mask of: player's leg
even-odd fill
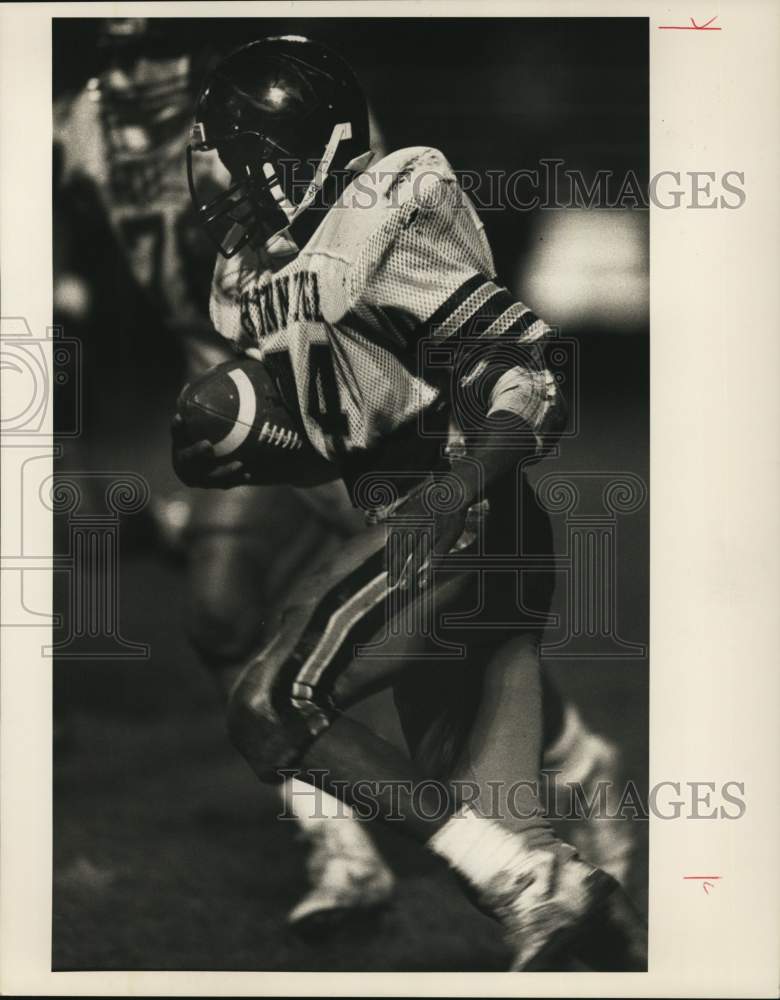
[[[626,885],[635,847],[631,823],[614,817],[614,806],[621,793],[621,763],[617,747],[586,724],[574,703],[562,697],[541,663],[542,749],[540,800],[561,823],[554,825],[582,856]],[[446,781],[455,776],[483,693],[483,664],[472,662],[408,672],[394,684],[394,697],[402,730],[411,754],[427,770]],[[503,759],[509,776],[495,775],[491,780],[510,787],[518,782],[522,766],[511,755],[527,741],[515,744],[514,737],[525,706],[525,692],[521,677],[525,674],[530,651],[523,645],[518,651],[519,674],[500,690],[508,710],[505,715],[510,733],[497,733],[491,739],[508,750]],[[583,801],[597,805],[587,816],[571,818],[577,802],[575,790]],[[554,714],[544,709],[550,698],[556,703]]]
[[[535,800],[534,789],[538,774],[538,746],[543,728],[525,714],[537,704],[539,670],[532,638],[521,637],[491,652],[483,646],[473,663],[445,665],[425,673],[410,671],[393,687],[405,735],[418,763],[449,780],[460,780],[481,791],[474,803],[507,828],[524,837],[527,811],[547,804]],[[576,947],[579,955],[591,967],[620,970],[644,968],[647,932],[625,897],[615,892]],[[538,889],[557,871],[548,862],[570,850],[536,831],[529,843],[529,855],[541,859],[533,873]],[[573,732],[569,721],[564,720],[561,738],[574,737],[570,748],[564,748],[558,766],[571,769],[578,765],[577,747],[598,738],[580,726]],[[571,836],[572,845],[583,859],[598,866],[598,858],[589,852],[593,837]],[[519,937],[525,937],[524,909],[504,921],[516,925]],[[501,909],[501,902],[482,893],[481,903],[491,912]],[[517,905],[510,895],[508,906]]]
[[[402,725],[415,758],[443,776],[476,788],[475,806],[524,838],[530,853],[536,856],[535,884],[546,894],[545,882],[558,877],[559,868],[575,874],[566,893],[576,890],[578,869],[583,870],[572,849],[553,838],[551,826],[531,818],[544,816],[547,802],[540,801],[539,768],[545,732],[554,736],[552,745],[564,781],[577,763],[577,751],[593,749],[583,727],[573,728],[572,709],[564,710],[549,679],[544,684],[538,653],[540,624],[549,611],[553,580],[549,570],[525,571],[519,589],[521,608],[514,606],[514,588],[508,588],[505,581],[482,581],[488,620],[511,621],[529,617],[529,626],[508,641],[490,646],[480,641],[480,630],[472,631],[468,662],[422,673],[407,671],[394,688]],[[549,523],[526,484],[523,491],[523,526],[533,537],[525,541],[523,551],[539,556],[551,550],[552,538]],[[617,967],[634,967],[642,965],[641,939],[626,948],[624,929],[610,927],[607,937],[620,942],[621,956]],[[523,939],[536,933],[523,923],[524,906],[517,917]],[[584,840],[583,858],[598,863],[586,850],[593,847],[593,837]],[[500,521],[491,534],[511,534]],[[544,694],[550,701],[546,715],[543,709]]]
[[[438,756],[437,768],[444,774],[455,774],[458,738],[462,747],[481,696],[503,707],[491,726],[487,772],[514,795],[521,794],[519,782],[539,780],[539,745],[546,779],[541,790],[545,806],[554,806],[553,815],[569,816],[576,788],[600,806],[591,816],[568,824],[565,835],[587,859],[624,882],[633,847],[630,823],[607,817],[620,796],[619,755],[615,746],[586,727],[572,702],[565,703],[538,657],[538,646],[551,605],[554,587],[552,526],[547,511],[542,508],[525,476],[513,508],[510,488],[495,496],[485,525],[488,551],[533,556],[533,563],[519,574],[515,588],[505,574],[485,570],[483,591],[489,619],[528,625],[513,646],[516,663],[512,663],[512,653],[493,659],[480,640],[483,630],[475,629],[464,639],[473,652],[465,672],[440,687],[435,699],[417,696],[414,683],[405,682],[407,693],[399,692],[399,712],[418,753]],[[503,802],[501,812],[507,812],[507,822],[511,827],[515,820]],[[431,684],[418,673],[418,687]],[[426,735],[426,710],[430,716],[431,731]],[[491,672],[485,672],[487,662],[492,663]]]
[[[324,556],[346,526],[348,513],[328,487],[305,492],[283,488],[241,488],[228,491],[194,491],[189,516],[189,631],[195,645],[227,698],[251,654],[263,643],[265,610],[283,597],[295,575],[305,571],[312,558]],[[280,813],[293,817],[305,846],[310,888],[288,914],[288,923],[301,930],[337,921],[347,911],[363,912],[387,901],[393,891],[393,877],[363,827],[349,816],[348,808],[324,792],[294,780],[279,785]],[[189,324],[183,332],[188,381],[235,355],[211,329],[195,329]]]
[[[547,759],[553,761],[562,784],[578,779],[590,783],[612,777],[605,766],[600,739],[584,729],[571,705],[565,708],[541,670],[538,652],[542,621],[549,611],[553,580],[548,570],[524,571],[517,607],[506,607],[505,595],[512,589],[483,583],[490,617],[522,623],[525,616],[528,626],[509,641],[492,649],[472,642],[475,672],[443,690],[439,707],[430,696],[422,702],[431,719],[428,733],[424,715],[415,717],[412,685],[396,692],[418,755],[445,745],[447,752],[436,767],[456,780],[471,782],[486,797],[477,804],[528,839],[528,813],[548,806],[537,795],[539,764],[545,736],[554,736]],[[623,897],[616,893],[601,919],[601,938],[608,942],[609,958],[617,968],[639,968],[644,961],[644,930]],[[552,538],[547,514],[539,508],[527,483],[520,497],[522,508],[523,552],[540,556],[551,550]],[[595,835],[580,825],[572,828],[572,840],[582,857],[597,865],[604,857],[616,864],[615,844],[600,833],[603,819],[595,816],[590,825],[600,831]],[[568,849],[557,843],[554,849],[534,831],[532,846],[553,857]],[[512,534],[501,520],[501,508],[493,525],[493,537]],[[536,885],[544,885],[544,864],[540,864]],[[449,740],[430,739],[430,733],[449,733]],[[613,849],[595,854],[593,846]],[[546,715],[543,709],[545,696],[549,702]],[[575,861],[566,870],[576,870]]]
[[[409,672],[393,688],[402,726],[415,761],[445,781],[466,784],[476,789],[475,804],[487,815],[491,815],[512,830],[525,830],[527,816],[543,812],[539,797],[539,767],[543,732],[539,667],[533,640],[522,635],[494,647],[475,644],[466,662],[444,665],[430,671],[425,677]],[[550,826],[543,824],[543,839],[549,840]]]
[[[192,641],[227,697],[248,658],[261,644],[266,609],[288,589],[291,580],[326,542],[322,518],[314,517],[298,491],[282,488],[260,490],[245,487],[228,491],[194,491],[188,532],[189,602],[188,628]],[[308,851],[308,868],[313,877],[311,889],[289,914],[289,922],[299,925],[312,919],[326,920],[347,906],[364,909],[387,898],[392,888],[392,876],[361,827],[347,818],[335,823],[327,821],[338,804],[324,793],[295,797],[284,785],[280,787],[280,809],[293,814]],[[190,322],[181,331],[187,370],[186,378],[190,381],[210,368],[235,356],[208,323],[197,327]]]
[[[364,657],[359,670],[353,661],[339,663],[340,651],[354,652],[356,643],[369,639],[373,609],[379,608],[379,619],[386,617],[387,583],[381,547],[322,595],[292,607],[264,652],[247,669],[235,689],[230,710],[230,726],[234,741],[262,780],[273,780],[283,768],[300,764],[304,780],[318,780],[341,797],[373,803],[380,817],[393,819],[397,827],[445,858],[477,891],[487,906],[502,920],[517,949],[518,968],[541,964],[605,904],[617,883],[577,857],[573,849],[556,841],[540,809],[527,808],[522,830],[513,833],[480,812],[478,806],[451,795],[397,749],[352,719],[340,714],[340,708],[390,680],[409,661],[403,631],[385,643],[377,658]],[[435,591],[446,602],[465,580],[462,571],[445,580]],[[408,594],[409,605],[421,598]]]
[[[418,664],[414,657],[421,647],[409,629],[392,627],[403,615],[410,622],[419,619],[419,608],[430,599],[430,591],[405,596],[389,590],[384,565],[385,531],[380,525],[343,544],[336,572],[332,566],[302,582],[289,597],[289,606],[281,610],[269,627],[269,641],[247,668],[233,691],[230,708],[231,733],[257,775],[272,780],[280,767],[297,764],[327,772],[323,783],[345,781],[351,786],[369,780],[384,783],[410,778],[408,756],[342,713],[349,706],[388,685],[402,670],[432,665],[423,654]],[[462,586],[463,574],[452,573],[435,591],[440,602]],[[390,628],[381,645],[377,640],[387,622]],[[430,834],[423,821],[418,832]],[[418,826],[415,816],[409,817],[412,828]]]
[[[549,517],[538,505],[525,476],[518,492],[511,481],[491,503],[483,525],[482,539],[487,555],[502,556],[502,562],[480,568],[476,597],[467,598],[449,619],[468,654],[464,663],[455,666],[452,677],[437,678],[440,692],[431,691],[429,678],[416,680],[408,672],[396,691],[400,714],[416,758],[435,756],[436,771],[455,780],[469,781],[480,789],[479,806],[514,830],[528,830],[530,815],[543,812],[538,800],[539,774],[544,732],[543,691],[537,644],[549,611],[555,581],[551,564],[553,541]],[[555,699],[547,710],[547,721],[555,724]],[[549,840],[550,826],[540,824],[538,835]],[[536,566],[523,566],[520,556],[535,558]],[[418,701],[415,688],[424,684],[428,689]],[[471,612],[469,605],[481,608],[478,621]],[[511,557],[515,572],[508,572],[504,563]]]
[[[367,531],[343,545],[336,570],[327,566],[319,576],[311,575],[290,597],[290,604],[270,627],[271,640],[248,667],[232,693],[229,728],[239,748],[261,778],[272,780],[280,766],[293,765],[324,772],[322,782],[325,787],[345,781],[349,787],[369,780],[389,786],[381,802],[388,813],[393,807],[394,783],[410,783],[408,756],[343,713],[349,706],[386,685],[413,653],[408,636],[399,635],[377,656],[353,661],[353,651],[362,641],[371,642],[385,617],[388,594],[383,561],[384,531],[380,528]],[[407,801],[401,811],[412,813]],[[412,791],[400,791],[410,799]]]
[[[338,537],[327,530],[295,491],[247,488],[225,492],[205,491],[198,494],[188,546],[189,630],[193,643],[227,698],[249,656],[261,645],[265,630],[265,612],[315,557],[338,547]],[[299,781],[280,785],[280,812],[293,817],[306,847],[311,888],[287,916],[290,923],[300,928],[333,922],[349,911],[364,911],[386,902],[393,890],[393,878],[362,825],[350,817],[348,809],[323,791],[306,786],[304,795]]]
[[[515,949],[518,968],[546,967],[550,958],[604,908],[617,883],[577,857],[574,850],[556,841],[538,810],[528,810],[524,831],[514,834],[476,807],[448,794],[399,750],[347,716],[334,715],[316,735],[290,721],[283,723],[277,714],[280,707],[266,681],[254,677],[232,719],[232,733],[240,749],[261,778],[268,781],[280,767],[299,763],[305,780],[321,780],[334,794],[374,804],[378,817],[392,820],[396,827],[444,858],[473,888],[485,906],[499,918]]]
[[[527,967],[529,953],[538,948],[541,954],[551,945],[539,945],[571,932],[578,921],[560,921],[561,912],[588,914],[587,888],[595,874],[592,866],[577,856],[576,850],[556,838],[539,799],[539,766],[542,742],[542,690],[535,635],[526,633],[494,646],[472,643],[468,662],[449,670],[443,665],[424,679],[407,672],[395,692],[404,728],[418,762],[425,761],[447,780],[470,789],[471,807],[478,815],[491,817],[523,843],[523,857],[513,863],[513,880],[489,879],[491,861],[480,852],[476,823],[470,836],[457,843],[458,827],[443,831],[451,863],[476,885],[479,903],[501,918],[514,950],[517,968]]]
[[[321,932],[352,916],[362,916],[387,904],[395,889],[395,879],[390,869],[379,853],[365,825],[353,813],[350,806],[317,786],[292,777],[279,785],[283,815],[294,818],[306,848],[306,870],[309,881],[309,888],[288,914],[287,922],[302,933]]]
[[[415,670],[406,671],[393,683],[393,696],[404,736],[411,755],[426,761],[426,769],[443,776],[451,776],[473,721],[476,708],[482,695],[483,671],[485,656],[481,654],[462,662],[449,662],[423,671]],[[580,743],[581,736],[590,733],[569,701],[565,700],[542,664],[541,679],[543,765],[547,767],[548,747],[553,751],[553,767],[563,766]],[[570,721],[576,725],[576,733],[572,732]]]

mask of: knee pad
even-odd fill
[[[282,779],[280,769],[295,767],[315,739],[328,728],[338,711],[329,697],[324,697],[314,689],[304,684],[286,681],[282,676],[270,677],[250,668],[231,696],[228,708],[228,729],[233,742],[262,781],[277,782]]]

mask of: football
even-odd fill
[[[241,460],[252,474],[252,481],[271,483],[297,482],[305,476],[306,467],[319,468],[324,462],[308,441],[299,417],[290,412],[271,374],[261,361],[248,358],[241,358],[218,365],[184,387],[177,400],[177,409],[191,442],[207,439],[213,445],[215,456],[224,461]]]

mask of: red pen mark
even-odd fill
[[[716,15],[709,19],[708,21],[701,25],[697,24],[692,16],[690,19],[690,25],[672,26],[658,26],[660,30],[685,30],[708,31],[719,31],[723,29],[717,26],[711,27],[712,23],[716,20],[718,15]]]
[[[710,889],[714,888],[714,882],[719,880],[723,877],[715,875],[698,875],[694,876],[683,876],[683,880],[699,880],[703,882],[703,887],[705,894],[709,895]]]

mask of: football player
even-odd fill
[[[564,406],[544,359],[545,323],[496,282],[492,254],[478,218],[442,153],[430,148],[402,149],[372,164],[364,97],[349,67],[334,53],[307,38],[288,36],[251,42],[228,57],[210,74],[199,98],[187,160],[193,201],[220,254],[212,282],[211,313],[215,328],[238,349],[264,361],[328,469],[321,478],[341,478],[374,525],[342,546],[340,557],[292,588],[274,624],[270,640],[237,679],[230,696],[229,725],[234,741],[261,780],[278,781],[287,768],[353,802],[365,800],[451,864],[503,926],[514,951],[513,969],[543,968],[596,921],[606,921],[620,894],[617,882],[556,837],[536,797],[543,730],[538,642],[552,593],[550,524],[527,481],[525,468],[542,457],[562,425]],[[186,483],[233,488],[253,481],[253,471],[240,461],[219,459],[209,441],[192,442],[180,417],[173,424],[175,469]],[[388,684],[392,685],[412,759],[343,711]],[[230,185],[215,197],[198,183],[200,158],[216,157],[230,174]],[[637,969],[644,962],[640,933],[620,960]],[[465,448],[443,448],[453,423],[464,433]],[[447,783],[453,794],[444,798],[433,777]]]
[[[55,309],[69,327],[84,316],[83,303],[107,292],[113,299],[102,307],[120,324],[119,336],[109,339],[121,352],[134,350],[141,335],[155,348],[165,343],[179,345],[190,378],[233,355],[223,339],[217,336],[208,317],[208,291],[214,252],[198,226],[182,161],[192,116],[194,67],[192,54],[153,18],[108,18],[100,20],[98,41],[104,68],[81,90],[58,100],[55,109],[55,146],[58,167],[57,204],[72,215],[68,228],[85,261],[62,238],[55,282]],[[298,493],[283,485],[262,489],[244,488],[225,493],[200,491],[189,496],[153,497],[159,527],[173,545],[184,548],[187,562],[189,634],[202,659],[225,690],[261,640],[271,595],[281,594],[314,552],[337,548],[354,515],[337,488],[326,487],[324,497]],[[310,853],[311,889],[288,916],[293,924],[345,910],[362,910],[387,900],[394,880],[362,826],[355,821],[326,822],[326,818],[346,810],[325,794],[294,796],[295,785],[281,790],[299,823]],[[91,290],[75,277],[77,263],[89,279],[113,266],[107,288]],[[217,192],[222,167],[205,164],[197,182]],[[74,238],[82,229],[93,235],[89,241]]]

